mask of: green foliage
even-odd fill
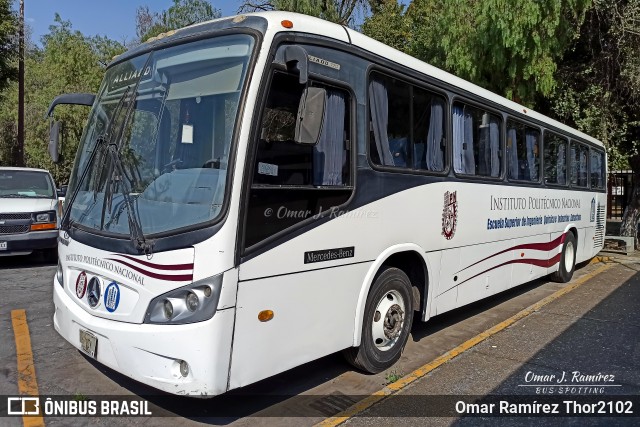
[[[573,41],[591,0],[523,0],[516,2],[505,0],[485,0],[481,1],[465,0],[450,1],[440,0],[414,0],[407,12],[412,36],[407,47],[409,53],[497,93],[532,107],[537,95],[548,96],[552,94],[556,84],[555,76],[556,64],[569,44]]]
[[[381,42],[399,50],[406,50],[408,41],[412,38],[410,22],[404,12],[404,6],[400,4],[395,0],[382,0],[373,10],[373,14],[366,18],[361,28],[363,33]]]
[[[178,29],[195,23],[207,21],[213,19],[219,18],[221,14],[219,10],[214,8],[208,0],[174,0],[173,5],[167,10],[160,13],[152,13],[147,5],[137,8],[136,23],[136,31],[141,43],[162,33],[172,30]]]
[[[51,26],[49,34],[43,37],[43,49],[30,57],[26,67],[28,71],[26,79],[27,107],[28,113],[25,118],[27,131],[25,142],[26,163],[30,166],[43,167],[51,170],[58,182],[66,182],[71,170],[80,138],[89,113],[89,108],[80,106],[58,106],[55,111],[56,119],[63,121],[63,142],[62,163],[55,165],[51,162],[47,150],[49,123],[43,119],[49,104],[56,96],[63,93],[83,92],[96,93],[104,74],[104,68],[113,56],[124,51],[124,47],[118,43],[99,36],[87,37],[78,31],[73,31],[70,21],[64,21],[56,14],[55,24]]]
[[[549,113],[561,120],[603,141],[608,148],[610,169],[626,169],[636,163],[640,146],[640,111],[637,107],[640,97],[640,6],[640,0],[616,1],[594,0],[578,37],[559,64],[557,77],[562,83],[549,102]]]
[[[403,373],[396,370],[393,370],[385,375],[386,384],[391,384],[396,382],[402,378],[403,377]]]
[[[89,111],[87,107],[58,106],[55,112],[56,118],[64,122],[63,139],[63,162],[57,166],[52,163],[47,150],[49,126],[45,114],[50,102],[59,94],[77,92],[97,92],[104,73],[105,64],[109,62],[113,56],[124,51],[124,47],[118,43],[103,37],[87,37],[77,31],[73,31],[71,23],[62,19],[56,14],[55,24],[50,27],[50,32],[42,38],[43,47],[30,49],[25,56],[25,158],[27,166],[49,169],[58,183],[65,183],[68,179],[77,148]],[[0,109],[0,143],[7,147],[15,141],[15,124],[17,120],[17,84],[12,84],[1,96],[5,99]],[[0,158],[4,164],[9,163],[9,157]]]
[[[12,0],[0,0],[0,91],[7,87],[8,84],[17,77],[17,33],[18,29],[16,15],[11,9]]]
[[[252,0],[244,0],[239,10],[250,12],[261,10],[276,10],[294,12],[316,17],[343,25],[353,25],[355,17],[356,11],[366,9],[368,1],[364,0],[334,0],[330,1],[322,0],[267,0],[255,2]]]

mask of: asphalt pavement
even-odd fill
[[[343,425],[349,426],[450,425],[459,426],[474,425],[560,425],[564,426],[603,425],[639,425],[640,409],[637,405],[640,390],[640,259],[632,257],[617,257],[615,266],[482,342],[387,398],[349,418]],[[489,402],[560,402],[559,413],[542,416],[496,416],[500,408],[496,403],[491,416],[468,413],[469,409],[457,402],[473,402],[478,396]],[[635,416],[593,417],[583,411],[577,417],[575,412],[587,408],[575,407],[587,402],[619,400],[633,401]],[[574,416],[566,417],[567,406]],[[462,412],[459,416],[441,417],[436,415],[457,415]],[[416,415],[431,415],[427,419]]]

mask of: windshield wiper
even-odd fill
[[[148,242],[145,237],[138,217],[138,212],[134,208],[134,203],[129,193],[131,192],[130,183],[127,189],[124,183],[124,168],[116,143],[108,144],[107,151],[116,170],[121,178],[118,182],[120,183],[122,190],[121,194],[123,195],[127,212],[131,240],[137,249],[142,251],[149,256],[152,253],[153,243]],[[113,184],[113,175],[108,186],[118,186],[119,183]]]
[[[115,173],[117,170],[121,182],[126,179],[129,180],[128,188],[122,183],[122,193],[125,203],[129,224],[129,232],[131,240],[136,249],[143,251],[148,256],[152,255],[153,243],[147,242],[143,232],[137,212],[134,208],[132,200],[130,195],[132,180],[126,175],[120,154],[122,142],[128,123],[133,113],[136,102],[136,94],[141,81],[139,77],[131,92],[132,96],[122,121],[107,146],[107,152],[111,159],[111,169],[109,179],[105,184],[106,185],[101,218],[101,228],[104,229],[104,223],[107,205],[111,214],[111,203],[114,189],[118,184],[114,183]],[[150,53],[142,69],[146,69],[152,57]]]
[[[92,166],[98,151],[108,142],[110,129],[122,106],[125,99],[130,91],[130,87],[127,87],[115,108],[111,120],[107,123],[105,134],[100,135],[96,138],[96,142],[93,150],[74,189],[73,193],[66,204],[60,225],[60,229],[63,230],[68,231],[70,226],[70,215],[72,208],[72,206],[76,199],[80,189],[86,178]]]
[[[0,198],[29,198],[34,197],[36,196],[31,196],[20,194],[6,194],[8,195],[4,195],[0,196]]]

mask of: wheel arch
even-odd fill
[[[565,228],[563,232],[562,244],[558,246],[558,253],[562,253],[564,245],[564,242],[568,233],[572,233],[576,243],[576,258],[579,252],[581,242],[580,242],[578,230],[577,226],[573,223],[569,223]]]
[[[557,248],[558,253],[561,253],[563,249],[564,242],[568,233],[572,233],[576,241],[576,245],[580,244],[579,243],[578,231],[577,226],[573,223],[569,223],[565,228],[562,233],[562,239],[561,243]]]
[[[418,245],[410,243],[391,246],[384,251],[373,261],[362,283],[355,312],[353,346],[359,346],[361,341],[363,319],[367,298],[371,287],[378,274],[385,267],[390,266],[398,268],[405,272],[414,286],[413,293],[414,299],[416,296],[416,291],[419,296],[419,309],[422,313],[422,319],[427,320],[430,307],[431,303],[429,288],[429,279],[431,270],[428,259],[425,255],[425,250]],[[416,306],[414,301],[414,311]]]

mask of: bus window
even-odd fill
[[[544,136],[544,163],[545,183],[559,185],[566,185],[567,181],[566,180],[566,162],[567,140],[551,132],[546,132]]]
[[[318,144],[311,146],[294,143],[295,126],[299,103],[304,87],[296,82],[293,76],[278,72],[274,75],[271,90],[263,116],[256,169],[253,183],[273,185],[318,186],[331,186],[349,184],[349,165],[346,160],[347,150],[347,134],[345,126],[345,116],[348,112],[347,95],[342,91],[331,89],[327,90],[327,96],[323,129]],[[266,171],[267,166],[273,170]]]
[[[455,173],[491,177],[499,177],[501,173],[500,154],[501,150],[500,131],[501,121],[499,117],[486,111],[460,103],[455,103],[453,109],[453,143],[454,167]]]
[[[588,185],[587,167],[588,157],[588,148],[583,144],[572,141],[570,153],[570,181],[572,186],[581,187],[587,187]]]
[[[603,152],[591,148],[591,160],[590,164],[591,178],[591,188],[596,189],[605,189],[605,166],[606,166]]]
[[[413,150],[414,168],[432,171],[443,171],[445,164],[445,145],[446,141],[444,116],[445,104],[444,98],[435,95],[419,88],[414,87],[413,94],[413,131],[414,141]]]
[[[376,73],[369,85],[369,102],[371,118],[370,155],[373,163],[378,165],[438,172],[445,170],[445,124],[444,119],[445,99],[423,89],[394,78]]]
[[[280,72],[274,72],[262,120],[253,173],[245,247],[249,247],[306,219],[314,217],[325,211],[335,209],[347,201],[352,191],[351,181],[350,130],[350,97],[347,91],[326,86],[327,93],[325,113],[321,135],[316,145],[303,145],[294,142],[295,124],[300,101],[305,85],[298,84],[298,76]],[[310,82],[315,86],[323,86],[318,82]]]
[[[509,119],[507,122],[507,152],[508,174],[510,179],[537,182],[539,178],[540,155],[539,151],[540,135],[539,130]]]

